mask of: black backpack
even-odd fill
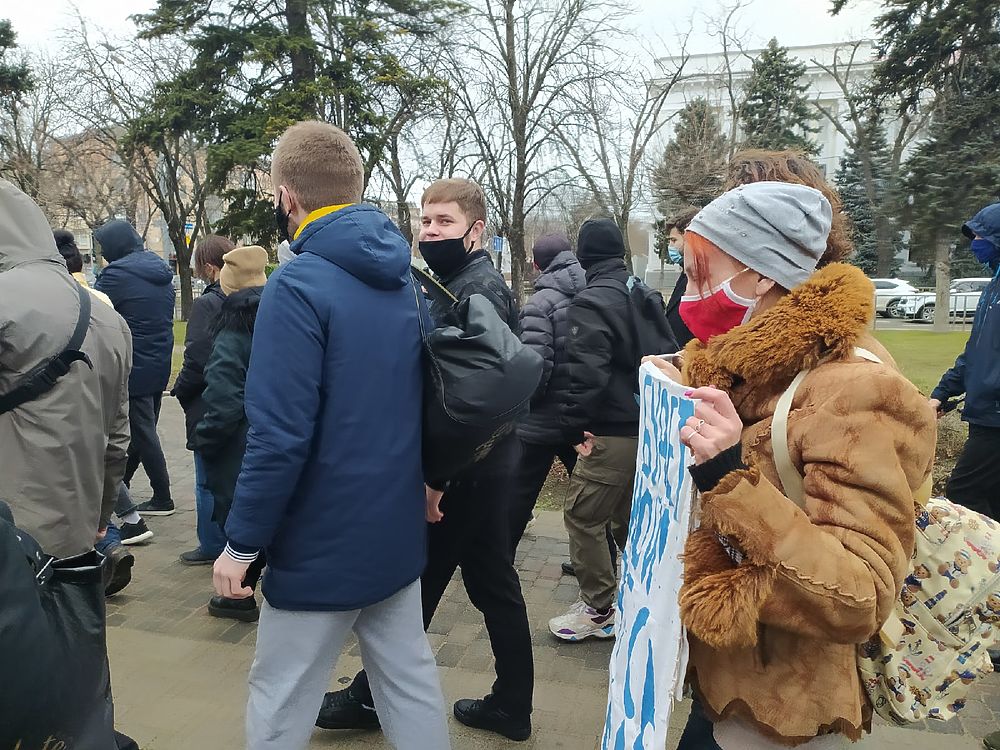
[[[476,293],[460,301],[428,274],[414,267],[414,290],[424,347],[423,464],[425,481],[437,486],[486,456],[499,440],[513,431],[517,419],[524,415],[541,378],[543,364],[541,356],[522,343],[485,297]],[[443,325],[434,329],[419,290],[421,284],[431,298],[450,307]]]
[[[650,355],[673,354],[679,350],[679,346],[666,316],[666,305],[660,292],[648,286],[637,277],[631,275],[625,283],[612,279],[600,279],[594,286],[618,289],[627,295],[630,321],[637,350],[635,359],[637,366],[642,357]]]

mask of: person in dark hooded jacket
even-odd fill
[[[94,286],[110,298],[116,310],[126,321],[131,331],[133,346],[133,365],[129,379],[129,415],[131,438],[124,481],[128,484],[141,462],[148,476],[153,492],[152,500],[138,506],[143,515],[171,515],[174,511],[167,466],[156,429],[163,392],[169,380],[173,345],[173,316],[175,297],[170,268],[161,258],[145,249],[142,239],[131,224],[123,220],[113,220],[98,228],[94,235],[101,248],[102,257],[108,264]]]
[[[961,418],[969,424],[969,438],[947,484],[946,493],[949,499],[1000,521],[1000,463],[996,460],[1000,451],[1000,203],[994,203],[984,208],[962,227],[963,234],[971,239],[971,250],[979,261],[991,269],[994,277],[981,295],[966,348],[933,391],[929,402],[941,417],[950,399],[966,394]]]
[[[219,279],[224,263],[223,257],[235,247],[233,241],[218,235],[208,235],[199,241],[194,254],[194,273],[208,283],[202,295],[193,301],[186,330],[183,364],[170,393],[177,399],[185,413],[187,448],[193,451],[195,474],[196,522],[198,548],[180,554],[180,561],[188,565],[211,564],[219,556],[226,542],[222,527],[213,520],[215,500],[206,482],[204,465],[200,453],[193,447],[194,430],[206,412],[202,394],[205,388],[204,370],[211,354],[217,324],[226,296],[221,287]]]
[[[260,246],[237,247],[224,255],[224,265],[218,278],[224,301],[213,328],[214,339],[203,375],[205,385],[202,395],[201,417],[192,432],[191,441],[204,473],[203,480],[215,504],[207,520],[223,529],[231,507],[246,447],[246,439],[249,426],[244,407],[244,396],[255,322],[266,277],[264,271],[268,256]],[[254,598],[229,598],[214,596],[209,603],[209,613],[214,616],[249,621],[257,620],[259,612]],[[251,588],[264,564],[260,555],[244,583]]]
[[[516,547],[531,517],[533,508],[554,460],[557,456],[568,472],[572,472],[577,456],[573,447],[562,439],[559,415],[569,391],[569,365],[566,354],[566,343],[569,336],[569,306],[576,294],[586,287],[585,274],[566,237],[558,235],[545,235],[536,242],[532,251],[535,266],[543,273],[534,282],[536,291],[524,304],[520,315],[521,341],[542,355],[544,364],[543,375],[530,407],[530,414],[520,421],[517,431],[521,444],[521,459],[517,472],[516,488],[511,502],[510,529],[512,549]]]

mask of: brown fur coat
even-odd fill
[[[694,341],[686,349],[684,376],[694,386],[713,385],[729,392],[744,424],[741,453],[749,469],[730,473],[701,500],[701,526],[687,541],[681,607],[691,646],[691,677],[711,718],[737,715],[780,742],[791,746],[832,730],[856,740],[870,725],[871,715],[855,665],[856,646],[876,633],[891,611],[905,575],[914,544],[913,493],[931,472],[936,436],[935,418],[923,395],[898,372],[890,356],[868,332],[875,297],[871,283],[854,267],[836,264],[819,271],[754,320],[705,344]],[[787,431],[792,460],[805,478],[806,512],[783,495],[774,465],[770,429],[777,400],[797,372],[812,369],[795,395]],[[737,566],[717,540],[722,533],[746,555]],[[871,350],[884,361],[882,366],[853,355],[855,345]]]

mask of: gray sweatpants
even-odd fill
[[[250,672],[246,726],[248,750],[298,750],[306,748],[336,661],[350,630],[356,633],[383,731],[391,746],[400,750],[446,750],[450,747],[443,697],[435,661],[423,629],[419,580],[386,600],[363,609],[345,612],[299,612],[274,609],[265,602],[260,613],[255,657]]]

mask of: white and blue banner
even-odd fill
[[[640,421],[638,454],[628,539],[623,555],[616,621],[616,640],[610,663],[609,696],[602,750],[661,750],[665,747],[670,716],[675,701],[681,700],[688,655],[685,632],[681,622],[678,599],[683,569],[680,557],[692,523],[693,484],[687,468],[693,459],[690,450],[681,442],[679,433],[687,418],[692,416],[697,402],[683,395],[689,388],[673,382],[651,364],[641,365]]]

